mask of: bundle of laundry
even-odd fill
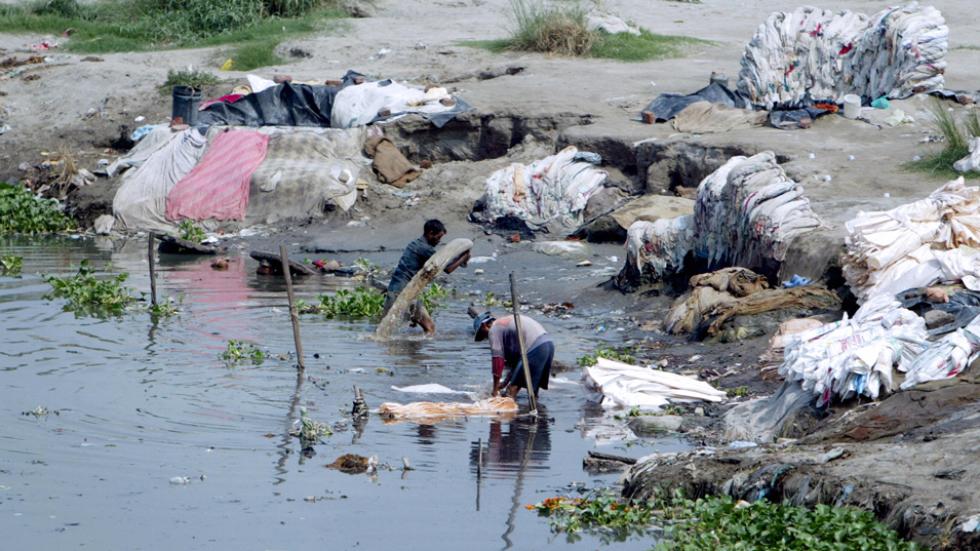
[[[840,304],[838,297],[822,286],[808,285],[789,288],[770,289],[765,278],[747,269],[735,267],[722,269],[715,272],[693,276],[690,281],[691,290],[674,301],[664,320],[664,328],[670,334],[691,333],[693,338],[699,339],[717,335],[728,320],[738,315],[750,315],[792,308],[807,310],[826,310],[839,308]]]
[[[452,96],[445,88],[431,87],[424,89],[407,85],[391,80],[383,80],[346,86],[336,93],[330,115],[330,125],[336,128],[348,128],[367,125],[373,122],[413,113],[423,115],[437,127],[441,127],[460,113],[470,110],[470,106],[460,98]]]
[[[657,281],[683,271],[689,254],[699,266],[703,265],[709,270],[738,265],[769,276],[776,273],[794,239],[820,227],[823,223],[813,212],[801,186],[789,178],[778,164],[772,151],[749,157],[735,156],[699,184],[693,216],[680,217],[671,221],[659,220],[655,223],[635,222],[628,233],[626,266],[617,279],[620,288],[627,288],[637,282],[636,278]]]
[[[863,212],[845,225],[848,235],[846,239],[847,251],[843,259],[843,274],[854,295],[862,302],[877,294],[892,296],[907,289],[927,286],[940,281],[963,281],[967,287],[980,289],[980,282],[976,278],[980,270],[980,253],[973,248],[980,247],[980,187],[966,185],[962,177],[942,186],[926,198],[886,211]]]
[[[628,364],[600,357],[595,365],[584,367],[584,378],[588,386],[602,394],[601,405],[605,408],[636,408],[647,411],[656,411],[671,403],[685,403],[697,401],[719,402],[724,400],[726,396],[725,392],[717,390],[707,383],[685,376],[655,369]]]
[[[526,165],[516,163],[495,172],[487,179],[485,193],[479,203],[483,209],[474,213],[474,217],[489,225],[504,225],[512,222],[535,231],[548,229],[555,226],[570,230],[582,226],[583,213],[590,198],[602,189],[608,174],[594,165],[596,154],[580,153],[576,147],[569,146],[556,154]]]
[[[747,45],[741,61],[737,90],[755,105],[769,109],[776,107],[802,107],[824,99],[839,103],[847,93],[862,96],[868,101],[879,97],[904,98],[916,93],[931,92],[943,88],[949,30],[939,10],[913,2],[904,6],[887,8],[870,17],[846,10],[838,12],[811,7],[801,7],[791,12],[775,12],[761,25]]]
[[[787,381],[800,381],[804,389],[817,396],[818,405],[827,404],[835,396],[843,400],[862,395],[874,399],[885,393],[908,389],[923,382],[953,377],[968,367],[980,354],[980,317],[960,317],[954,331],[932,341],[924,319],[908,309],[894,296],[878,294],[868,299],[852,317],[789,336],[785,339],[784,360],[778,371]],[[976,314],[975,310],[968,307],[966,314]]]

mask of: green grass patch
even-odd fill
[[[244,70],[283,62],[273,52],[282,40],[339,27],[336,22],[347,15],[339,0],[231,0],[220,2],[209,0],[104,0],[91,4],[78,4],[71,0],[24,5],[0,6],[0,32],[60,34],[69,29],[73,30],[64,48],[77,53],[105,53],[232,45],[233,68]]]
[[[640,35],[625,33],[612,34],[600,32],[598,40],[594,43],[589,53],[590,57],[613,59],[629,62],[634,62],[663,59],[681,56],[688,47],[711,44],[711,42],[689,37],[669,35],[661,35],[652,33],[645,29],[641,29]]]
[[[961,175],[967,178],[980,178],[980,172],[973,171],[965,173],[956,172],[953,168],[954,163],[968,155],[969,151],[968,147],[971,139],[975,137],[980,137],[980,115],[975,107],[962,121],[958,122],[952,112],[947,109],[945,103],[935,97],[930,104],[929,110],[933,117],[933,128],[942,136],[944,145],[943,150],[924,156],[919,161],[913,161],[904,165],[909,169],[926,172],[949,179],[953,179]]]
[[[46,299],[61,298],[68,300],[63,309],[74,312],[78,316],[108,317],[122,315],[129,304],[135,300],[129,288],[122,286],[128,277],[126,273],[116,274],[106,278],[97,278],[89,260],[83,260],[75,275],[63,278],[50,275],[42,277],[52,287],[52,291],[46,295]]]
[[[508,38],[500,39],[462,41],[459,45],[483,49],[495,53],[510,51],[520,51],[546,53],[567,56],[591,57],[634,62],[681,56],[689,46],[712,43],[689,37],[655,34],[643,28],[639,34],[622,33],[612,34],[602,31],[589,31],[587,25],[587,12],[579,3],[549,4],[539,0],[511,0],[513,27]]]
[[[34,234],[63,232],[75,228],[72,220],[62,212],[56,199],[46,199],[37,197],[24,187],[0,183],[0,235],[9,234]]]

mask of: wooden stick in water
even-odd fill
[[[287,250],[285,245],[280,245],[280,252],[282,267],[286,283],[288,300],[293,333],[299,369],[304,371],[305,367],[301,339],[298,313],[295,306],[294,296]]]
[[[537,416],[537,408],[535,392],[527,356],[526,346],[523,335],[519,312],[519,303],[514,274],[512,271],[509,276],[510,280],[513,313],[515,324],[515,329],[517,334],[524,374],[531,407],[530,415]]]
[[[155,276],[155,254],[154,247],[155,237],[153,233],[151,232],[148,237],[148,257],[151,294],[151,303],[155,308],[157,304],[156,281]]]

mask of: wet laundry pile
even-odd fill
[[[752,315],[766,312],[789,309],[808,310],[837,310],[841,302],[835,294],[821,286],[811,284],[789,288],[770,289],[765,278],[745,268],[734,267],[694,276],[690,280],[690,291],[675,300],[664,320],[664,329],[671,334],[691,334],[695,340],[717,335],[728,320],[738,315]]]
[[[778,371],[788,381],[800,381],[803,389],[816,396],[818,406],[826,405],[835,397],[841,400],[862,396],[874,399],[900,389],[905,390],[923,382],[953,377],[968,367],[980,354],[980,318],[974,317],[961,328],[957,328],[936,340],[931,340],[925,319],[907,308],[894,296],[877,294],[866,301],[853,316],[785,337],[783,362]]]
[[[943,88],[949,32],[942,15],[938,9],[913,2],[903,6],[889,7],[871,16],[845,10],[838,12],[807,6],[788,12],[774,12],[760,26],[746,47],[736,89],[754,105],[768,109],[776,107],[805,107],[822,100],[840,103],[846,94],[854,94],[870,101],[880,97],[905,98],[917,93],[928,93]]]
[[[568,146],[556,154],[533,162],[527,165],[516,163],[495,172],[486,180],[484,194],[473,211],[472,218],[484,224],[512,229],[528,229],[532,231],[555,229],[573,230],[582,225],[584,211],[590,198],[602,189],[608,174],[596,166],[602,159],[594,153],[580,152],[575,146]]]
[[[683,403],[699,401],[718,402],[725,400],[726,393],[716,389],[709,384],[690,377],[646,367],[634,365],[599,357],[595,365],[583,367],[586,385],[601,395],[600,404],[606,409],[625,408],[637,408],[644,411],[656,411],[671,403]]]
[[[908,289],[928,286],[938,282],[961,281],[970,289],[980,289],[980,251],[975,250],[980,246],[980,187],[966,185],[961,177],[942,186],[924,199],[900,206],[888,211],[863,212],[847,223],[846,253],[843,259],[843,274],[854,295],[863,303],[878,294],[891,297]]]
[[[658,281],[683,271],[689,255],[698,266],[710,270],[733,266],[741,266],[768,276],[776,273],[794,239],[821,227],[822,223],[811,208],[802,186],[788,177],[771,151],[750,157],[736,156],[699,183],[693,215],[652,222],[636,221],[628,230],[626,266],[617,278],[620,288],[628,289],[643,281]]]

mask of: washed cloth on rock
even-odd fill
[[[541,230],[553,225],[568,229],[577,229],[583,223],[583,213],[590,198],[601,189],[607,177],[607,173],[590,163],[575,160],[578,150],[570,145],[558,153],[527,165],[515,164],[495,172],[487,179],[485,186],[483,217],[487,223],[494,224],[503,219],[516,218],[533,231]]]
[[[627,265],[617,279],[620,287],[631,287],[640,277],[658,280],[684,270],[685,258],[690,254],[710,270],[731,266],[742,266],[766,275],[774,274],[784,259],[791,244],[798,237],[820,228],[822,223],[813,211],[801,185],[790,179],[776,161],[774,152],[764,152],[751,157],[735,156],[699,184],[693,215],[651,223],[635,222],[628,232]]]
[[[185,219],[200,221],[210,219],[220,221],[244,219],[249,199],[249,187],[252,174],[259,166],[265,157],[269,140],[269,135],[249,130],[231,130],[218,134],[198,165],[173,188],[167,198],[167,219],[174,221]]]
[[[113,214],[122,226],[129,229],[170,233],[176,227],[166,216],[168,195],[178,182],[191,172],[205,153],[208,140],[197,130],[192,128],[175,134],[167,128],[155,131],[143,139],[138,145],[139,151],[134,151],[131,161],[141,157],[137,168],[125,172],[122,183],[113,200]]]
[[[916,93],[926,93],[943,88],[949,30],[939,10],[913,2],[904,6],[887,8],[870,17],[845,10],[837,13],[812,7],[802,7],[790,12],[775,12],[761,25],[747,45],[741,61],[738,88],[755,105],[770,109],[775,106],[800,107],[822,99],[840,103],[847,93],[871,99],[882,97],[904,98]]]
[[[346,211],[354,204],[357,196],[356,183],[361,170],[367,162],[360,152],[364,139],[364,130],[306,129],[292,129],[272,132],[265,158],[251,177],[248,219],[260,223],[271,223],[291,219],[304,221],[322,214],[330,204]]]

